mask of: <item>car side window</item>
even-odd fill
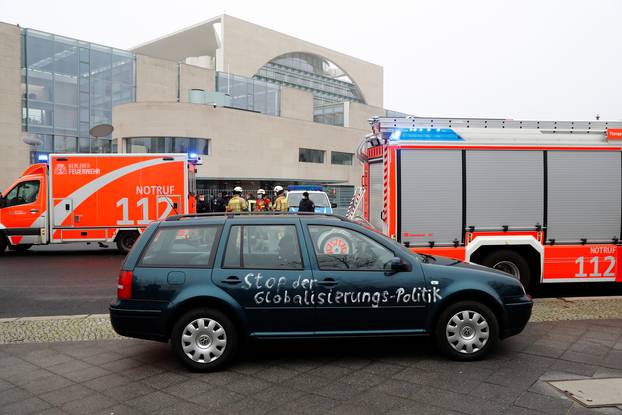
[[[19,183],[14,187],[7,193],[6,200],[7,206],[14,206],[36,202],[39,191],[40,183],[38,180],[33,180]]]
[[[203,226],[179,227],[168,227],[158,229],[151,240],[142,257],[139,264],[145,266],[158,266],[165,267],[169,266],[182,267],[186,266],[203,267],[209,267],[213,249],[220,226],[216,225],[207,225]]]
[[[309,231],[320,270],[371,271],[383,271],[385,266],[396,254],[362,233],[344,228],[319,225],[308,225]]]
[[[233,225],[231,229],[227,242],[223,263],[223,268],[271,269],[289,269],[296,270],[304,268],[301,255],[297,231],[295,225]]]

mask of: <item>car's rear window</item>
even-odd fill
[[[139,265],[150,266],[169,266],[182,267],[186,266],[195,267],[211,267],[212,254],[216,244],[216,236],[219,234],[220,225],[206,225],[200,226],[160,228],[151,240],[140,261]]]

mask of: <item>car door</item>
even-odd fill
[[[433,300],[431,288],[427,287],[419,261],[393,246],[383,244],[379,235],[375,238],[358,230],[354,227],[310,223],[305,226],[306,239],[312,259],[313,273],[315,286],[317,333],[322,334],[353,332],[418,332],[424,329],[428,302]],[[398,263],[403,263],[403,270],[398,272],[387,269],[396,257],[400,257]]]
[[[45,212],[45,192],[42,186],[40,178],[29,178],[15,184],[12,189],[8,191],[5,200],[5,206],[2,210],[2,223],[7,227],[6,231],[10,238],[12,244],[21,244],[36,243],[40,241],[40,234],[41,228],[45,226],[44,216],[41,215]]]
[[[229,220],[224,235],[226,239],[221,263],[215,265],[213,277],[214,283],[231,295],[243,308],[248,319],[251,331],[255,336],[306,335],[313,336],[313,322],[314,308],[310,295],[309,287],[312,280],[312,274],[307,253],[302,240],[299,219],[275,219],[265,223],[260,223],[258,218],[246,220]]]

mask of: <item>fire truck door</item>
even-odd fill
[[[182,209],[182,199],[180,195],[158,195],[156,200],[157,204],[157,219],[162,220],[172,215],[180,214],[184,213]]]
[[[74,226],[74,221],[73,211],[74,209],[73,200],[68,198],[63,198],[61,199],[54,199],[53,222],[53,227],[70,226]]]
[[[2,209],[2,221],[12,245],[25,244],[40,243],[41,228],[45,227],[45,187],[42,183],[42,180],[37,178],[30,178],[18,182],[12,189],[7,192],[6,199],[6,207]]]

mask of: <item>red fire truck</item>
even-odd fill
[[[143,230],[151,221],[165,218],[173,214],[195,213],[195,166],[186,154],[52,154],[27,169],[0,197],[0,255],[5,249],[24,250],[35,244],[78,242],[97,242],[101,244],[115,242],[121,251],[127,252]]]
[[[412,117],[394,118],[376,118],[371,119],[372,131],[359,146],[358,157],[364,164],[362,187],[357,191],[353,205],[362,206],[362,216],[376,229],[412,248],[416,252],[445,256],[493,267],[512,274],[527,286],[531,283],[588,282],[622,282],[622,272],[620,268],[622,213],[622,122],[576,122],[520,121],[497,119],[436,119]]]

